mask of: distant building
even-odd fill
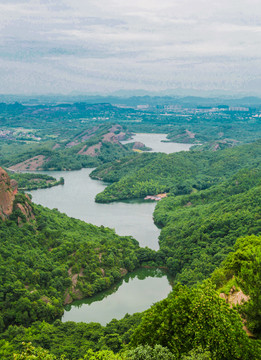
[[[158,201],[166,197],[167,197],[167,193],[161,193],[163,194],[151,195],[153,196],[149,195],[144,198],[144,200],[153,200]]]
[[[249,108],[245,107],[229,107],[229,111],[233,111],[248,112],[249,110]]]
[[[137,110],[145,110],[149,109],[149,105],[147,104],[143,105],[137,105]]]

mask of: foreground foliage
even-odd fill
[[[211,353],[212,359],[257,359],[260,354],[254,343],[249,340],[245,332],[242,328],[242,322],[240,317],[237,312],[229,307],[224,300],[220,298],[209,282],[204,284],[193,289],[178,285],[173,290],[171,294],[168,298],[156,304],[145,312],[141,323],[136,330],[133,336],[131,344],[135,346],[139,344],[148,344],[153,347],[156,343],[169,348],[174,355],[179,359],[181,354],[187,353],[193,349],[202,346]]]
[[[124,346],[130,342],[130,338],[134,330],[141,321],[142,314],[138,314],[130,315],[127,314],[122,320],[113,320],[104,327],[98,323],[83,323],[67,322],[63,323],[58,319],[52,324],[38,321],[29,327],[19,326],[9,326],[8,330],[0,335],[0,358],[12,359],[12,353],[21,353],[24,349],[23,342],[27,343],[31,342],[33,347],[40,347],[45,349],[58,358],[64,356],[69,360],[82,358],[87,354],[100,351],[112,351],[116,353],[123,350]]]
[[[108,288],[122,277],[122,269],[129,271],[139,266],[139,261],[135,253],[139,248],[138,242],[130,237],[118,237],[113,230],[102,227],[97,227],[69,217],[60,213],[56,210],[52,210],[30,203],[32,209],[31,222],[26,221],[26,217],[19,208],[13,212],[9,220],[0,221],[0,278],[1,282],[0,295],[0,331],[12,324],[19,324],[27,326],[37,320],[53,321],[63,315],[63,304],[66,296],[68,301],[77,298],[87,297]],[[28,206],[28,199],[22,195],[17,195],[15,201],[24,207]],[[20,225],[17,225],[17,218],[21,218]]]
[[[238,287],[249,297],[248,301],[244,302],[240,308],[240,312],[247,322],[247,328],[260,338],[261,334],[261,307],[260,303],[261,299],[261,236],[252,236],[254,235],[238,239],[235,245],[235,251],[229,254],[229,255],[220,268],[215,271],[212,276],[212,279],[220,290],[222,292],[227,283],[233,279]]]
[[[152,175],[152,182],[158,181],[159,187],[168,185],[171,192],[170,196],[158,204],[154,214],[156,223],[162,227],[160,239],[160,250],[141,249],[136,241],[130,237],[120,237],[108,228],[94,226],[30,203],[28,197],[18,194],[15,199],[15,203],[31,209],[31,214],[24,214],[21,207],[15,206],[12,215],[5,221],[0,221],[0,357],[8,360],[40,358],[53,359],[142,359],[146,358],[187,359],[261,359],[259,340],[250,340],[242,328],[244,322],[258,339],[261,335],[260,292],[261,234],[261,198],[260,143],[256,143],[256,147],[247,146],[222,152],[218,155],[194,153],[175,156],[160,155],[132,156],[122,161],[123,167],[112,164],[106,176],[107,166],[102,168],[104,177],[121,179],[115,186],[123,185],[122,192],[126,190],[125,185],[134,181],[132,189],[128,189],[130,196],[143,186],[143,179],[139,185],[134,178],[136,158],[138,169],[137,174],[143,178]],[[156,304],[144,313],[126,317],[120,321],[114,320],[105,327],[95,323],[62,323],[59,319],[63,312],[64,302],[93,294],[107,288],[120,279],[125,270],[131,271],[145,262],[166,267],[181,281],[195,287],[191,288],[178,284],[168,298]],[[250,299],[234,310],[219,296],[219,292],[229,292],[232,283]],[[217,292],[210,281],[195,285],[210,275],[225,260],[220,267],[213,273],[212,280],[219,290]],[[160,158],[159,169],[153,172]],[[146,190],[151,189],[148,180]],[[132,173],[128,175],[128,167]]]

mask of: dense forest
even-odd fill
[[[0,104],[0,157],[1,165],[14,171],[9,173],[10,177],[0,167],[0,358],[10,360],[84,360],[140,360],[186,360],[261,359],[261,236],[261,141],[241,145],[260,138],[260,119],[255,108],[244,112],[230,111],[228,105],[213,110],[210,106],[196,106],[193,99],[184,100],[179,110],[173,110],[170,99],[145,111],[137,110],[135,99],[132,108],[122,108],[108,104],[91,104],[83,103],[30,106],[18,104]],[[96,202],[107,202],[139,198],[164,192],[169,195],[158,203],[153,214],[155,223],[161,228],[158,251],[140,247],[137,241],[131,237],[117,235],[114,230],[89,224],[33,203],[29,196],[18,191],[62,184],[64,179],[57,180],[46,175],[21,173],[16,171],[44,169],[71,170],[84,167],[97,167],[91,174],[91,178],[104,180],[111,183],[103,192],[97,195]],[[98,323],[61,322],[65,306],[77,299],[91,296],[118,283],[127,274],[140,267],[163,268],[173,277],[173,289],[167,298],[155,304],[143,313],[127,314],[120,320],[114,319],[105,326]],[[121,140],[128,138],[136,130],[166,133],[170,141],[186,142],[203,145],[190,151],[166,155],[162,153],[133,153],[134,145],[122,145]],[[140,149],[147,150],[143,144],[139,144]]]
[[[251,105],[242,111],[233,108],[233,104],[238,102],[231,99],[231,105],[223,99],[209,99],[191,98],[178,99],[174,98],[156,98],[142,97],[123,100],[115,98],[117,106],[107,103],[71,102],[59,104],[32,105],[17,103],[0,103],[0,160],[1,166],[10,167],[16,170],[74,170],[86,167],[95,167],[111,161],[120,159],[131,154],[133,149],[131,145],[123,146],[120,141],[126,139],[134,132],[166,133],[169,141],[196,144],[195,151],[210,149],[215,151],[254,141],[261,137],[260,99],[245,99],[243,103]],[[140,104],[144,101],[149,101],[144,110],[140,110]],[[141,150],[148,150],[146,146],[142,146]]]
[[[164,261],[173,274],[177,274],[176,279],[182,283],[191,284],[201,281],[211,274],[232,249],[237,237],[254,234],[258,235],[261,231],[261,170],[253,169],[249,171],[241,171],[226,181],[207,189],[190,194],[176,197],[171,196],[158,204],[154,213],[155,222],[163,228],[160,235],[160,248],[165,257]]]
[[[260,285],[260,237],[251,236],[245,238],[241,238],[235,243],[235,248],[221,266],[213,274],[211,279],[191,288],[177,284],[168,298],[157,303],[142,314],[127,315],[121,320],[113,320],[104,327],[96,323],[80,323],[55,321],[51,324],[44,322],[35,322],[31,327],[19,326],[9,326],[8,330],[2,333],[0,337],[0,355],[7,359],[13,359],[12,354],[17,354],[15,359],[30,359],[30,355],[35,359],[116,359],[120,360],[129,359],[188,359],[192,360],[199,359],[261,359],[261,349],[259,339],[251,340],[243,329],[242,318],[247,322],[247,326],[254,332],[256,337],[260,336]],[[246,296],[250,296],[250,300],[231,308],[230,289],[232,285],[235,291],[231,296],[236,296],[243,289]],[[218,294],[227,295],[226,300]]]
[[[238,171],[245,168],[254,168],[260,166],[261,148],[261,140],[251,144],[244,145],[216,152],[207,151],[201,152],[195,151],[174,153],[167,155],[162,153],[149,155],[143,154],[122,159],[121,162],[109,163],[102,167],[95,170],[91,175],[92,177],[114,181],[112,185],[108,186],[104,191],[96,196],[96,202],[107,202],[137,198],[143,198],[147,195],[155,195],[162,192],[166,192],[175,195],[188,194],[195,191],[206,189],[227,179]]]
[[[247,146],[249,170],[244,167],[235,173],[229,171],[209,188],[182,195],[172,195],[158,203],[154,215],[156,223],[162,227],[159,252],[141,248],[133,238],[117,236],[114,231],[107,228],[93,226],[59,213],[33,204],[25,195],[17,194],[14,201],[12,214],[1,223],[1,318],[0,353],[3,358],[29,359],[31,355],[38,359],[104,359],[232,359],[257,359],[261,358],[259,345],[260,325],[260,242],[261,221],[260,202],[261,171],[258,167],[258,152],[248,152],[253,146]],[[111,286],[125,273],[145,264],[152,266],[165,266],[176,278],[176,283],[170,296],[141,314],[127,315],[121,321],[113,320],[104,327],[99,324],[63,323],[59,320],[63,312],[63,306],[74,299],[89,296]],[[231,288],[235,295],[242,292],[249,300],[234,308],[230,308]],[[243,329],[242,317],[251,335],[257,339],[252,341]],[[224,151],[221,163],[223,167],[225,157],[230,157],[233,149]],[[238,147],[241,163],[245,164],[244,151]],[[144,157],[154,161],[158,155],[146,153]],[[140,167],[144,159],[140,154]],[[22,209],[29,209],[25,214]],[[210,280],[203,281],[211,276]]]
[[[58,180],[55,178],[46,174],[24,173],[19,173],[9,172],[7,171],[11,179],[15,180],[17,183],[18,190],[24,191],[28,191],[43,188],[47,188],[55,186],[64,184],[64,180],[62,177]]]
[[[13,212],[9,219],[1,222],[0,234],[1,246],[1,330],[6,329],[10,324],[28,325],[37,320],[51,321],[61,316],[63,312],[63,303],[69,303],[73,300],[92,295],[111,286],[115,282],[121,278],[122,274],[132,270],[140,265],[138,257],[139,244],[131,238],[117,236],[114,231],[107,228],[99,228],[68,217],[54,210],[49,210],[31,203],[25,196],[19,195],[15,199]],[[23,213],[23,209],[30,208],[30,221],[27,214]],[[16,223],[19,218],[19,227]]]

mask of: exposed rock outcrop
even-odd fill
[[[234,285],[230,290],[228,295],[224,293],[220,293],[220,295],[219,296],[227,302],[232,309],[233,305],[241,305],[245,302],[249,301],[250,297],[248,295],[244,294],[242,290],[240,289],[237,291],[235,287]],[[254,337],[254,336],[245,325],[246,321],[247,320],[243,319],[243,328],[249,337]]]
[[[220,297],[224,299],[230,306],[231,307],[234,305],[241,305],[249,300],[249,296],[244,294],[242,290],[236,291],[236,289],[234,285],[230,290],[229,294],[227,295],[224,293],[220,293]]]
[[[32,208],[27,201],[23,205],[19,203],[16,204],[16,208],[20,210],[25,217],[26,221],[27,222],[31,222],[29,221],[35,220],[35,217],[33,213]],[[19,216],[18,218],[18,225],[22,225],[23,222],[21,218]]]
[[[17,184],[16,186],[14,182],[11,183],[10,179],[7,173],[0,166],[0,217],[4,220],[11,215],[11,214],[13,210],[13,203],[17,189]]]
[[[77,290],[77,285],[79,278],[84,276],[83,272],[84,270],[85,269],[81,268],[80,272],[75,274],[72,274],[72,266],[68,271],[68,275],[69,275],[72,281],[72,286],[66,290],[65,294],[64,305],[67,305],[73,302],[73,298],[75,299],[82,299],[83,297],[83,296],[82,292],[78,289]]]
[[[28,222],[35,220],[35,218],[31,204],[30,205],[31,201],[28,195],[26,195],[22,202],[14,201],[17,193],[17,186],[18,186],[17,182],[9,177],[5,170],[0,167],[0,217],[3,221],[10,217],[11,214],[16,210],[18,211],[17,222],[20,227],[23,223]]]

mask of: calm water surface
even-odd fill
[[[51,208],[56,208],[70,216],[100,226],[113,227],[118,235],[130,235],[137,239],[142,247],[147,246],[153,249],[158,250],[158,238],[160,231],[154,224],[152,216],[156,203],[140,201],[116,202],[109,204],[99,204],[94,201],[96,194],[104,190],[107,184],[103,182],[91,179],[89,175],[92,169],[83,169],[78,171],[66,172],[57,172],[51,171],[45,172],[57,178],[64,177],[65,184],[51,188],[31,191],[35,203]],[[104,324],[115,318],[122,318],[126,313],[130,314],[144,310],[154,303],[166,297],[171,288],[166,274],[158,270],[141,269],[125,277],[116,287],[90,298],[76,302],[66,308],[62,321],[83,321],[88,322],[92,321]],[[160,141],[167,137],[163,134],[136,134],[133,139],[127,142],[138,141],[142,142],[156,152],[170,153],[189,149],[191,145],[185,144],[165,143]]]
[[[154,224],[152,215],[155,207],[155,202],[132,201],[107,204],[99,204],[94,201],[96,194],[104,190],[106,184],[97,180],[93,180],[88,176],[93,169],[81,169],[83,170],[69,172],[67,171],[52,171],[44,172],[56,178],[64,177],[65,183],[63,186],[58,186],[46,189],[42,189],[31,191],[34,202],[50,208],[56,208],[70,216],[98,226],[102,225],[107,227],[114,228],[117,234],[122,235],[130,235],[139,241],[141,246],[147,246],[153,249],[158,249],[158,238],[160,231]]]
[[[168,279],[165,273],[160,270],[146,269],[139,269],[128,275],[126,275],[122,281],[111,289],[98,294],[90,298],[74,302],[72,305],[67,305],[65,308],[65,312],[62,321],[89,322],[98,322],[104,325],[109,322],[114,318],[119,319],[123,318],[126,313],[131,314],[143,311],[147,309],[156,302],[166,297],[171,290],[170,279]]]
[[[168,154],[170,153],[182,151],[188,151],[192,145],[192,144],[175,143],[169,142],[162,142],[162,140],[164,140],[169,141],[166,137],[167,134],[154,134],[142,133],[138,133],[133,136],[131,140],[123,141],[121,142],[124,144],[132,142],[141,142],[145,144],[145,145],[153,150],[150,151],[155,152],[163,152]]]
[[[107,184],[97,180],[93,180],[88,176],[93,169],[81,169],[83,170],[69,172],[65,171],[52,171],[44,172],[57,178],[64,177],[65,183],[63,186],[59,186],[47,189],[42,189],[31,191],[34,202],[50,208],[56,208],[60,211],[65,213],[69,216],[74,217],[98,226],[104,226],[114,228],[117,234],[122,235],[130,235],[137,239],[142,247],[147,246],[156,250],[158,249],[158,238],[160,231],[154,224],[152,215],[156,204],[155,202],[133,201],[115,202],[108,204],[99,204],[94,201],[96,194],[104,190]],[[169,152],[172,147],[172,152],[184,150],[188,150],[191,145],[185,144],[168,143],[160,142],[160,140],[165,138],[165,134],[136,134],[133,141],[140,141],[144,143],[155,151]]]

